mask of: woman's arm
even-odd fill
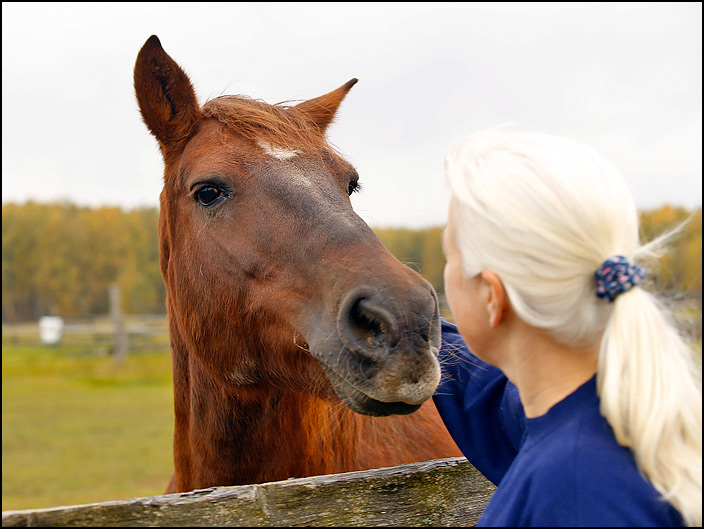
[[[456,327],[456,326],[442,319],[442,347],[439,355],[442,371],[442,378],[433,398],[443,420],[456,443],[468,460],[494,484],[498,484],[510,466],[522,443],[525,427],[525,418],[517,389],[498,368],[485,363],[471,353]]]

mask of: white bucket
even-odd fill
[[[49,345],[55,345],[59,343],[61,339],[64,325],[64,321],[61,317],[49,316],[44,316],[39,319],[40,340],[41,338],[42,343]]]

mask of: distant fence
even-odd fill
[[[108,353],[113,351],[115,338],[115,324],[109,315],[80,320],[66,320],[61,343],[68,345],[87,346],[95,346],[98,352],[102,351]],[[124,315],[124,325],[129,341],[129,350],[134,353],[144,349],[169,348],[167,315]],[[702,339],[702,325],[701,298],[680,300],[672,304],[679,327],[691,341],[695,342]],[[2,323],[2,343],[10,345],[37,345],[41,343],[38,322],[26,322],[13,324]],[[444,303],[440,304],[445,308],[443,314],[450,315]],[[441,294],[440,299],[444,302],[444,298]]]
[[[100,316],[89,319],[66,320],[63,329],[61,343],[65,345],[94,347],[97,354],[111,354],[115,347],[116,328],[113,319],[109,316]],[[169,349],[168,324],[166,315],[124,315],[124,327],[128,340],[130,352],[138,352],[142,350]],[[41,344],[38,322],[27,322],[16,324],[2,324],[2,343],[9,345],[37,345]]]
[[[462,457],[435,460],[372,470],[320,476],[260,484],[229,487],[218,487],[183,493],[67,507],[2,512],[2,527],[63,526],[90,526],[94,527],[121,526],[315,526],[320,527],[351,526],[409,526],[413,527],[448,526],[474,526],[496,488]]]
[[[679,327],[688,338],[694,342],[702,339],[702,304],[701,295],[697,298],[685,299],[673,303],[675,319]]]

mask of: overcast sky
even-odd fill
[[[124,3],[37,4],[2,2],[2,202],[69,200],[82,205],[157,206],[163,168],[156,143],[141,121],[133,89],[133,67],[139,49],[151,34],[157,34],[167,52],[189,73],[201,102],[222,94],[244,94],[272,103],[318,97],[357,76],[359,83],[350,91],[329,131],[329,140],[358,168],[364,192],[353,196],[354,209],[374,227],[401,226],[416,228],[445,224],[449,190],[442,170],[446,151],[472,132],[510,122],[514,128],[567,136],[590,144],[611,160],[630,182],[639,208],[652,208],[667,204],[694,208],[702,205],[702,3],[545,4],[515,3]]]

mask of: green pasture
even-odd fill
[[[90,503],[162,494],[172,473],[172,447],[173,419],[170,353],[164,347],[131,354],[120,367],[100,348],[90,344],[49,346],[4,344],[2,348],[2,510],[15,510]],[[700,331],[694,339],[694,355],[701,370],[701,312],[697,311],[693,318]]]
[[[120,367],[109,356],[96,357],[90,347],[54,346],[2,345],[2,510],[38,508],[98,502],[162,494],[172,473],[173,402],[169,351],[164,349],[130,355]]]

